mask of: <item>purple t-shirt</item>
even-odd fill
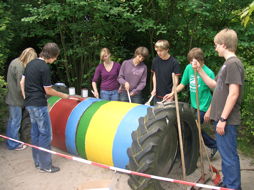
[[[121,90],[125,90],[124,86],[125,82],[128,82],[130,85],[130,93],[138,94],[139,93],[143,90],[146,85],[147,73],[147,67],[143,62],[135,66],[133,63],[133,59],[128,59],[130,60],[125,60],[122,64],[119,74],[118,79],[118,81],[121,85]]]
[[[114,62],[113,65],[112,69],[108,72],[105,67],[104,64],[99,64],[96,69],[95,72],[92,82],[96,82],[96,83],[100,81],[101,82],[100,87],[101,90],[108,90],[106,91],[118,90],[119,86],[117,79],[119,73],[120,67],[121,67],[119,63]]]

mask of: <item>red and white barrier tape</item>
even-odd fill
[[[117,172],[125,173],[131,175],[135,175],[144,177],[149,178],[156,179],[162,181],[166,181],[168,182],[181,184],[190,186],[203,188],[217,190],[234,190],[232,189],[227,188],[212,186],[213,185],[208,185],[197,183],[190,182],[168,178],[152,175],[141,173],[129,170],[119,168],[102,164],[86,160],[82,158],[77,157],[64,154],[60,153],[50,150],[23,142],[15,139],[10,138],[6,136],[0,134],[0,137],[20,143],[28,146],[34,148],[56,155],[72,160],[76,161],[90,165],[99,166],[99,167],[109,169],[114,171]]]

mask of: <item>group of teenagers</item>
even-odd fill
[[[179,62],[169,53],[169,42],[166,40],[158,40],[155,44],[155,49],[157,55],[152,62],[152,75],[153,88],[150,95],[154,97],[154,104],[161,101],[173,101],[174,96],[173,87],[172,73],[175,73],[177,85],[176,90],[178,92],[182,91],[187,85],[189,86],[191,106],[196,110],[200,110],[201,123],[212,120],[214,125],[216,141],[202,130],[202,136],[207,147],[211,149],[211,157],[212,159],[218,149],[222,159],[222,167],[223,179],[219,186],[238,190],[242,189],[241,188],[240,163],[237,151],[237,130],[240,123],[240,107],[243,90],[244,74],[244,68],[242,63],[235,53],[237,48],[238,38],[234,30],[226,28],[217,33],[214,39],[215,50],[225,61],[216,77],[211,69],[208,68],[204,61],[204,54],[201,48],[194,48],[189,51],[187,57],[189,63],[186,67],[184,71],[179,84],[180,68]],[[40,147],[51,149],[51,127],[47,104],[47,100],[45,95],[58,96],[65,99],[69,98],[76,99],[67,94],[54,90],[51,83],[50,70],[48,64],[53,63],[57,58],[60,52],[56,43],[47,43],[43,48],[38,58],[36,53],[33,48],[28,48],[23,51],[19,58],[14,59],[9,66],[7,79],[8,85],[8,91],[6,102],[9,106],[9,111],[10,115],[7,128],[7,136],[15,139],[19,139],[18,133],[20,126],[22,114],[22,108],[25,107],[29,112],[32,126],[31,131],[31,138],[32,144]],[[149,55],[149,50],[145,47],[138,47],[135,51],[133,58],[123,61],[122,65],[111,60],[111,54],[109,48],[103,48],[100,53],[100,62],[95,71],[92,82],[93,92],[95,97],[107,100],[128,102],[130,97],[132,103],[143,103],[142,98],[142,90],[146,87],[147,72],[147,68],[144,61]],[[54,173],[60,170],[59,167],[53,166],[50,154],[33,148],[32,153],[35,167],[44,172]],[[23,150],[25,145],[17,143],[8,139],[6,143],[9,149]],[[199,103],[196,102],[196,86],[198,89]]]
[[[124,61],[121,65],[118,63],[111,60],[111,54],[109,49],[105,48],[101,49],[100,56],[100,64],[96,68],[92,82],[93,91],[94,97],[114,101],[120,101],[136,103],[142,104],[143,102],[142,91],[145,87],[147,83],[147,67],[143,61],[149,57],[149,50],[145,47],[138,47],[135,51],[133,58]],[[172,83],[171,74],[174,73],[178,76],[180,73],[180,66],[177,60],[169,54],[169,42],[166,40],[160,40],[155,43],[155,49],[158,55],[153,60],[152,68],[153,76],[153,89],[151,94],[154,98],[154,105],[159,101],[163,100],[164,96],[172,90]],[[100,92],[98,89],[98,83],[99,84]]]

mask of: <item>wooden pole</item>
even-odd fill
[[[200,115],[199,98],[198,84],[197,77],[197,73],[194,69],[194,76],[196,92],[196,97],[197,113],[197,124],[199,135],[199,140],[200,154],[201,170],[201,179],[202,177],[204,181],[205,180],[204,167],[203,154],[202,156],[203,151],[202,140],[201,128]]]
[[[205,147],[205,144],[203,138],[201,138],[201,140],[203,148],[205,151],[209,166],[209,173],[212,180],[213,171],[212,173],[211,168],[212,165],[210,159],[208,155],[208,153]],[[198,122],[196,119],[196,124],[198,127]]]
[[[129,103],[131,103],[131,99],[130,94],[128,89],[127,92]]]
[[[180,148],[181,160],[182,166],[183,180],[187,179],[186,178],[186,175],[185,160],[183,146],[182,132],[181,127],[180,117],[179,110],[178,99],[176,87],[177,84],[176,83],[175,75],[176,74],[172,73],[173,86],[173,90],[175,99],[176,112],[177,118],[178,131],[180,144]]]

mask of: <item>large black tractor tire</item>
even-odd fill
[[[177,159],[179,162],[179,144],[177,128],[177,121],[175,105],[174,103],[163,104],[152,108],[148,108],[148,112],[146,116],[139,119],[139,126],[137,130],[132,133],[132,145],[128,150],[129,161],[127,168],[133,171],[160,176],[168,176],[174,165]],[[182,131],[184,148],[186,171],[187,175],[191,174],[195,170],[198,157],[199,148],[198,137],[198,132],[193,113],[187,103],[179,103],[180,116]],[[134,190],[162,190],[163,188],[158,180],[131,175],[128,181],[129,186]]]

